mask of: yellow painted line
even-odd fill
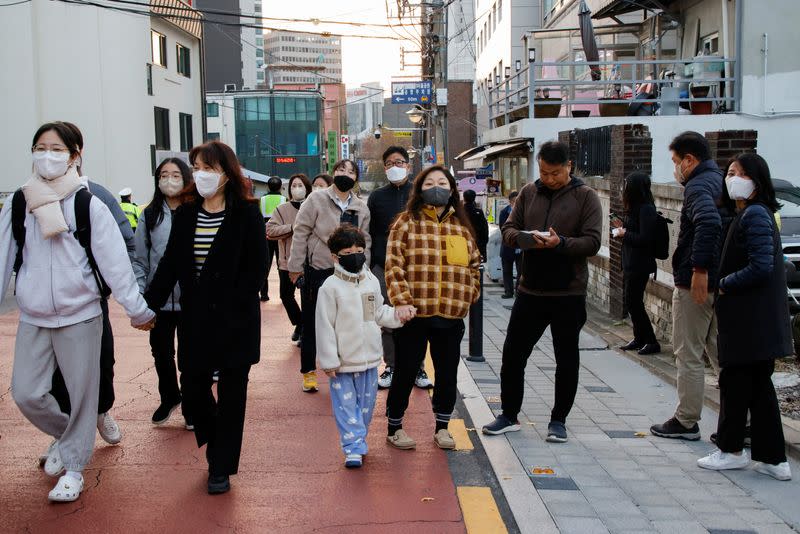
[[[486,487],[465,487],[457,487],[457,494],[463,515],[466,528],[468,534],[499,534],[508,532],[500,514],[490,489]]]
[[[465,450],[473,450],[474,448],[470,438],[463,419],[451,419],[448,428],[456,443],[456,450],[462,451]]]
[[[424,367],[427,374],[430,380],[435,384],[435,372],[430,353],[430,347],[428,346],[424,363]],[[433,395],[433,388],[427,391],[432,398]]]

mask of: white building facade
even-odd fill
[[[285,31],[270,31],[264,35],[264,60],[269,67],[268,78],[271,72],[272,84],[342,83],[342,52],[341,37],[334,35],[330,37]]]
[[[0,94],[5,102],[15,104],[4,106],[0,121],[7,126],[0,133],[0,140],[6,148],[6,171],[0,179],[0,192],[11,193],[26,181],[31,173],[31,137],[42,123],[59,120],[74,122],[84,135],[83,172],[115,193],[125,187],[132,187],[135,202],[145,203],[150,200],[154,186],[153,178],[156,150],[185,151],[202,142],[204,122],[200,52],[202,33],[199,21],[171,20],[163,15],[168,7],[154,7],[155,13],[144,8],[142,14],[125,14],[107,8],[34,0],[29,3],[4,8],[0,26],[6,42],[16,45],[1,47],[0,61],[6,73],[14,73],[14,83],[1,84]],[[173,0],[160,3],[186,10],[189,4]]]

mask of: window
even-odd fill
[[[257,76],[257,80],[260,81],[264,81],[265,79],[265,74],[263,70],[259,70],[256,72]]]
[[[216,132],[208,132],[207,134],[206,141],[210,141],[219,140],[220,138],[220,133]]]
[[[167,57],[166,36],[155,31],[151,30],[152,61],[152,64],[167,68]]]
[[[496,4],[493,6],[491,18],[492,16],[492,29],[494,30],[496,29],[497,19],[497,6]]]
[[[712,34],[702,38],[699,52],[704,55],[711,55],[719,53],[719,36],[718,31]]]
[[[192,116],[189,114],[179,113],[180,139],[180,147],[182,152],[187,152],[193,147],[192,124]]]
[[[152,64],[147,63],[146,66],[147,91],[147,94],[153,96],[153,89],[152,68]]]
[[[219,104],[214,102],[207,102],[206,105],[206,113],[207,117],[219,117]]]
[[[490,40],[492,33],[492,15],[490,12],[488,20],[488,37]]]
[[[164,108],[154,107],[155,131],[155,148],[161,150],[170,150],[169,116],[169,110]]]
[[[176,44],[177,58],[177,69],[178,73],[184,76],[189,77],[191,76],[190,59],[190,49],[187,48],[179,44]]]
[[[502,21],[502,0],[498,0],[497,7],[497,19],[498,21]]]

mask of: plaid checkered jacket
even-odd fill
[[[394,223],[389,234],[385,272],[388,296],[393,306],[415,305],[419,317],[439,316],[459,320],[467,315],[470,305],[478,300],[480,292],[479,269],[481,257],[472,233],[455,217],[453,208],[440,223],[434,210],[424,208],[419,219],[414,218],[409,212],[403,212]]]

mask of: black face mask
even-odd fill
[[[338,175],[334,177],[334,185],[342,192],[348,192],[354,187],[355,183],[354,179],[346,175]]]
[[[357,274],[360,273],[366,261],[366,257],[364,253],[353,253],[345,255],[338,255],[339,263],[345,270],[353,274]]]
[[[445,206],[450,202],[451,192],[449,189],[437,186],[421,191],[421,198],[425,203],[435,207],[441,207]]]

